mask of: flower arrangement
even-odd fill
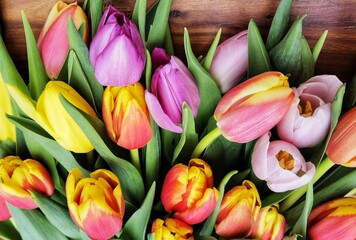
[[[137,0],[131,19],[111,5],[104,9],[102,1],[85,0],[83,4],[58,2],[54,5],[37,40],[24,13],[22,15],[26,38],[29,67],[29,80],[23,80],[0,37],[0,94],[2,98],[0,116],[0,239],[234,239],[238,238],[263,239],[356,239],[356,206],[355,187],[356,143],[356,78],[346,84],[333,75],[314,75],[314,68],[327,34],[323,33],[312,50],[302,33],[303,15],[288,28],[288,18],[293,1],[281,0],[273,20],[266,43],[262,38],[256,23],[251,19],[247,29],[220,43],[220,30],[205,56],[196,57],[191,46],[188,29],[183,30],[186,60],[175,57],[168,21],[172,0],[159,1],[147,11],[146,0]]]

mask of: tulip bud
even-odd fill
[[[53,79],[57,78],[65,62],[69,50],[68,33],[67,27],[68,21],[68,17],[70,16],[76,28],[79,29],[84,24],[83,40],[88,43],[89,39],[89,26],[87,18],[83,9],[75,3],[67,4],[62,1],[58,1],[52,8],[42,29],[37,42],[42,59],[49,78]]]
[[[14,125],[7,119],[6,114],[12,115],[12,105],[10,95],[7,89],[4,81],[0,72],[0,95],[2,99],[0,103],[0,143],[6,140],[10,140],[14,142],[16,141],[16,130]]]
[[[30,191],[35,191],[49,197],[53,194],[54,190],[53,182],[49,172],[45,168],[42,164],[35,160],[31,159],[22,160],[17,156],[8,156],[0,160],[0,199],[3,198],[7,202],[18,208],[27,209],[34,209],[38,207],[31,194]]]
[[[356,239],[356,198],[350,197],[342,197],[344,198],[335,199],[323,204],[312,210],[308,218],[307,237],[312,240],[325,239],[335,239],[352,240]]]
[[[85,232],[90,238],[97,239],[108,239],[114,236],[122,227],[123,219],[125,208],[125,204],[119,180],[114,173],[105,169],[99,169],[91,173],[89,178],[85,178],[79,169],[73,169],[68,175],[66,183],[66,192],[68,208],[71,216],[75,224]]]
[[[91,64],[94,66],[95,75],[100,84],[107,86],[123,86],[136,83],[140,80],[145,64],[146,58],[145,51],[145,47],[143,43],[138,30],[133,21],[129,20],[125,15],[110,5],[103,14],[96,33],[91,43],[89,51],[90,59]]]
[[[255,224],[251,234],[249,237],[251,238],[255,238],[263,240],[280,240],[283,238],[285,230],[286,230],[286,222],[284,216],[278,213],[278,206],[271,206],[267,207],[261,208],[256,220],[256,224]]]
[[[261,202],[259,194],[254,184],[248,180],[244,180],[242,185],[234,187],[225,194],[222,201],[215,225],[215,231],[220,237],[227,238],[242,238],[246,237],[250,235],[252,231],[259,212],[261,207]]]
[[[246,30],[237,34],[226,40],[221,44],[217,48],[209,71],[214,78],[221,92],[224,93],[231,89],[234,86],[244,77],[247,71],[248,67],[248,45],[247,32]]]
[[[174,239],[185,240],[192,240],[194,239],[193,234],[193,228],[185,223],[177,219],[171,218],[167,218],[163,221],[162,219],[157,219],[153,222],[152,227],[152,233],[154,233],[155,238],[153,239],[158,240]]]
[[[182,164],[178,164],[172,167],[167,174],[164,181],[161,194],[162,203],[166,211],[170,213],[175,212],[174,217],[185,222],[186,223],[191,225],[199,223],[203,221],[211,214],[215,207],[219,196],[219,192],[213,185],[213,177],[211,169],[207,163],[200,159],[191,159],[188,166]]]
[[[145,146],[152,137],[152,132],[147,108],[144,97],[144,87],[139,83],[122,87],[113,87],[109,86],[105,89],[103,97],[103,117],[108,135],[115,142],[119,145],[127,149],[136,149]]]
[[[256,143],[252,153],[251,160],[252,168],[254,173],[259,179],[267,181],[267,185],[273,192],[283,192],[295,189],[308,183],[313,178],[315,171],[315,166],[310,162],[305,162],[304,158],[297,148],[293,144],[281,140],[269,141],[270,137],[270,133],[265,133]]]
[[[145,91],[145,97],[147,106],[151,114],[157,125],[164,129],[174,132],[179,133],[183,131],[180,125],[182,122],[182,110],[184,101],[190,108],[194,116],[197,115],[200,99],[199,91],[194,79],[184,64],[176,56],[171,56],[169,63],[158,67],[153,75],[151,85],[152,93]]]
[[[11,214],[8,208],[4,199],[0,196],[0,221],[3,221],[11,218]]]
[[[355,146],[356,140],[356,107],[353,107],[341,117],[336,127],[333,132],[330,140],[326,149],[326,153],[332,162],[348,167],[356,167],[356,150]]]
[[[288,85],[287,77],[278,72],[265,72],[250,79],[236,86],[223,96],[216,108],[214,114],[218,126],[225,138],[234,142],[245,143],[254,140],[267,132],[275,126],[280,121],[290,108],[294,98],[294,94],[292,90]]]
[[[293,143],[297,148],[314,147],[321,143],[325,138],[330,129],[331,115],[331,105],[338,90],[342,86],[342,82],[335,76],[329,75],[323,75],[319,76],[316,76],[310,79],[306,82],[302,84],[296,89],[294,89],[295,97],[294,102],[287,113],[277,125],[278,134],[281,139]]]
[[[26,114],[40,125],[44,129],[63,147],[71,151],[79,153],[85,153],[93,150],[93,146],[81,128],[69,114],[62,105],[60,98],[61,95],[77,108],[93,116],[97,116],[95,112],[87,102],[69,85],[61,81],[49,81],[39,98],[35,108],[31,99],[30,99],[19,90],[11,85],[7,86],[12,97],[23,111]]]

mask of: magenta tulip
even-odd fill
[[[89,52],[91,64],[94,66],[95,75],[100,84],[107,86],[124,86],[130,84],[134,84],[140,80],[145,64],[146,58],[144,45],[138,30],[133,21],[127,18],[124,13],[120,12],[112,6],[109,6],[102,16],[98,29],[91,43]]]
[[[252,155],[252,167],[253,171],[258,178],[267,182],[267,186],[274,192],[283,192],[295,189],[308,183],[314,175],[315,171],[315,166],[310,162],[306,162],[304,158],[297,148],[292,144],[288,142],[280,140],[277,140],[270,142],[270,133],[265,133],[256,143]]]
[[[338,90],[341,87],[342,83],[336,76],[328,75],[322,75],[320,76],[316,76],[310,79],[306,82],[302,84],[296,89],[294,89],[295,97],[293,104],[283,119],[278,123],[277,128],[279,137],[284,140],[292,143],[299,148],[313,147],[321,143],[326,136],[330,128],[331,114],[331,105]]]
[[[212,75],[222,93],[225,93],[238,83],[242,79],[246,73],[248,68],[248,43],[247,32],[246,30],[237,34],[226,40],[221,44],[217,48],[209,71]]]

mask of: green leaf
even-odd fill
[[[154,198],[155,194],[156,184],[154,181],[152,185],[148,192],[146,197],[141,206],[131,217],[126,223],[123,228],[121,232],[119,233],[119,237],[125,239],[133,239],[138,240],[140,239],[145,240],[146,238],[146,232],[147,226],[151,213]]]
[[[286,31],[289,22],[289,18],[290,12],[293,2],[293,0],[281,0],[279,4],[272,22],[268,36],[266,46],[268,51],[270,51],[273,47],[279,43],[279,42],[283,37]]]
[[[256,24],[253,19],[249,21],[248,30],[248,78],[255,76],[267,71],[271,71],[272,67],[266,48],[259,30]]]
[[[347,88],[346,89],[344,102],[343,109],[344,112],[348,111],[350,109],[356,105],[356,74],[355,74],[351,81],[347,84]]]
[[[147,0],[136,0],[134,9],[132,17],[132,19],[138,28],[143,42],[145,42],[145,32],[146,20],[146,16]]]
[[[140,174],[136,168],[129,162],[118,157],[110,150],[106,142],[111,142],[107,135],[104,123],[99,119],[88,114],[80,110],[75,107],[62,96],[59,96],[63,106],[66,110],[76,122],[80,126],[85,130],[84,132],[90,141],[93,145],[95,149],[100,155],[107,163],[113,172],[118,176],[125,198],[132,202],[141,203],[144,197],[144,186],[143,181]]]
[[[88,49],[86,45],[83,41],[72,20],[69,17],[68,26],[68,38],[71,49],[75,52],[77,56],[81,66],[85,74],[89,84],[95,100],[96,109],[98,110],[98,113],[101,113],[103,91],[103,86],[97,81],[94,73],[94,69],[90,62]]]
[[[205,58],[203,64],[204,68],[208,71],[209,71],[211,65],[217,48],[220,40],[221,34],[222,29],[220,28],[215,37],[212,44],[211,45]]]
[[[188,105],[184,102],[182,108],[183,108],[182,115],[182,124],[183,132],[180,136],[179,142],[178,143],[174,150],[173,156],[173,160],[172,165],[173,165],[179,162],[180,163],[188,163],[190,159],[190,157],[195,147],[198,143],[198,136],[195,130],[194,117],[192,112]]]
[[[149,32],[152,27],[153,23],[158,7],[160,0],[156,0],[147,12],[146,17],[145,35],[147,36]]]
[[[316,62],[318,58],[323,46],[327,36],[328,32],[328,30],[325,30],[316,43],[314,47],[312,52],[313,56],[314,62]]]
[[[196,81],[200,94],[200,103],[198,111],[196,118],[196,128],[198,133],[201,133],[207,124],[210,118],[213,114],[216,106],[221,98],[221,94],[219,89],[215,82],[211,76],[199,62],[194,55],[191,47],[189,35],[188,31],[185,27],[184,32],[184,41],[185,51],[187,59],[188,64],[188,68],[194,77]]]
[[[0,159],[6,157],[4,156],[12,155],[16,155],[16,145],[13,141],[6,139],[8,140],[2,141],[0,141]]]
[[[290,191],[279,193],[272,193],[266,197],[266,198],[262,200],[262,207],[265,207],[273,205],[278,203],[282,201],[292,194],[295,190],[290,190]]]
[[[149,51],[151,51],[156,47],[163,47],[164,43],[165,36],[165,32],[167,28],[169,15],[171,6],[172,0],[166,0],[164,1],[159,1],[153,22],[153,24],[151,28],[150,28],[147,41],[146,46]]]
[[[225,192],[225,187],[228,182],[233,175],[237,174],[237,171],[235,170],[230,172],[224,177],[219,186],[219,190],[220,194],[215,209],[205,222],[202,228],[199,233],[202,236],[209,236],[212,234],[217,217],[220,210],[221,203]]]
[[[152,68],[152,63],[151,56],[148,50],[146,48],[146,60],[145,73],[146,83],[145,81],[146,86],[146,90],[150,92],[151,90],[151,84]]]
[[[40,53],[38,49],[36,41],[30,25],[24,11],[21,11],[22,19],[24,27],[26,40],[26,45],[28,61],[29,73],[29,90],[31,94],[32,99],[37,100],[41,94],[46,85],[48,81],[48,77],[44,66],[42,60]]]
[[[14,225],[12,224],[11,220],[7,220],[3,221],[0,221],[0,238],[2,238],[5,240],[21,239],[21,237],[19,233],[16,229]]]
[[[86,0],[83,6],[91,24],[91,38],[93,38],[96,33],[98,27],[103,13],[103,1],[101,0],[90,0],[88,1]]]
[[[301,72],[299,73],[298,80],[298,84],[300,84],[306,81],[312,77],[314,76],[314,71],[315,65],[314,58],[308,43],[306,39],[303,37],[302,36],[301,47],[302,45],[301,60]]]
[[[165,49],[167,54],[171,56],[174,55],[174,49],[172,37],[169,24],[167,24],[167,27],[165,33],[164,45],[164,49]]]
[[[67,208],[66,208],[47,197],[44,196],[34,191],[30,191],[35,200],[39,208],[43,213],[50,223],[58,229],[62,233],[68,237],[73,238],[80,238],[80,231],[78,227],[74,223],[72,220]]]
[[[161,148],[163,156],[169,163],[172,163],[173,161],[173,153],[177,143],[179,141],[179,137],[180,135],[176,133],[168,131],[168,130],[161,129],[161,137],[162,143]]]
[[[32,210],[28,210],[20,209],[11,205],[12,204],[7,204],[7,205],[16,224],[18,230],[23,240],[42,240],[55,239],[62,240],[60,239],[66,240],[67,238],[56,228],[48,221],[40,211],[36,209]]]

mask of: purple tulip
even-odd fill
[[[153,74],[151,86],[152,93],[145,91],[145,97],[148,109],[156,123],[162,128],[177,133],[181,133],[182,129],[180,125],[182,122],[182,106],[184,102],[190,107],[194,116],[196,116],[198,110],[200,99],[199,91],[196,85],[195,80],[181,60],[174,56],[171,56],[169,62],[164,65],[159,65],[154,74]],[[157,61],[152,58],[153,63]]]
[[[124,86],[130,84],[134,84],[140,80],[145,64],[146,59],[145,52],[145,47],[143,43],[138,30],[133,21],[129,20],[125,15],[110,5],[102,17],[98,29],[91,43],[89,52],[91,64],[94,66],[95,76],[100,83],[105,86]]]
[[[247,31],[245,30],[224,41],[224,42],[217,47],[211,66],[209,71],[214,78],[221,92],[225,93],[238,83],[246,73],[248,68],[248,44]]]
[[[291,143],[280,140],[270,142],[270,133],[268,132],[261,137],[256,143],[252,155],[251,163],[253,171],[258,178],[267,182],[267,186],[274,192],[283,192],[295,189],[308,183],[312,178],[315,172],[315,166],[310,162],[305,162],[304,158],[297,148]]]
[[[331,105],[338,90],[342,86],[342,82],[335,76],[331,75],[323,75],[319,76],[316,76],[310,79],[306,82],[302,84],[296,89],[294,89],[295,95],[294,102],[288,112],[278,124],[277,127],[278,134],[281,139],[292,143],[299,148],[313,147],[321,143],[329,131],[331,118]]]

